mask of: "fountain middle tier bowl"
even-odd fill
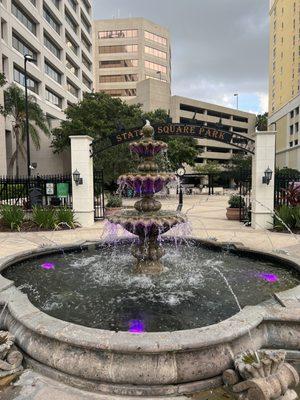
[[[152,195],[159,192],[169,183],[176,180],[176,176],[174,174],[164,173],[133,173],[129,174],[126,174],[119,176],[118,183],[122,188],[123,186],[132,188],[136,194],[141,195]]]
[[[137,142],[134,142],[129,145],[130,151],[140,156],[146,157],[150,157],[154,156],[158,154],[163,150],[167,150],[168,146],[167,144],[161,141],[145,140],[141,140]]]
[[[161,211],[153,213],[141,213],[137,211],[125,211],[115,214],[109,218],[109,222],[115,224],[120,225],[129,232],[142,237],[146,237],[157,236],[164,233],[168,231],[176,225],[181,224],[186,222],[186,217],[180,213],[173,211]]]

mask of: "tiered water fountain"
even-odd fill
[[[142,130],[143,136],[139,141],[130,144],[130,151],[138,155],[142,160],[138,167],[138,173],[130,173],[120,176],[118,181],[121,191],[125,188],[130,187],[136,194],[143,197],[134,204],[135,211],[123,211],[109,218],[110,223],[118,224],[131,233],[139,237],[139,242],[132,248],[132,254],[137,260],[135,271],[143,273],[161,273],[164,267],[160,261],[165,252],[159,241],[160,235],[168,231],[177,224],[183,223],[187,220],[181,213],[170,211],[161,211],[162,204],[153,196],[157,193],[164,189],[167,184],[176,179],[175,175],[170,173],[160,172],[155,157],[163,151],[167,151],[168,145],[162,141],[155,141],[153,138],[154,130],[148,121]]]

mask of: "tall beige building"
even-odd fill
[[[137,83],[146,79],[154,79],[169,83],[171,82],[171,62],[170,39],[168,30],[143,18],[130,18],[128,19],[99,20],[93,23],[94,57],[94,86],[96,91],[101,91],[109,94],[115,97],[119,97],[125,100],[130,100],[136,96],[136,89]]]
[[[24,88],[24,55],[29,54],[37,61],[28,64],[28,76],[29,94],[34,95],[36,99],[46,114],[51,126],[57,126],[61,120],[65,118],[63,111],[68,105],[74,104],[82,98],[84,92],[92,89],[93,76],[92,65],[92,13],[91,0],[0,0],[0,16],[1,30],[0,53],[0,71],[5,73],[8,82],[14,82]],[[61,173],[69,169],[69,161],[67,155],[54,155],[50,147],[50,139],[41,134],[41,148],[38,152],[31,143],[31,161],[37,164],[36,173],[44,174]],[[0,121],[0,175],[11,174],[15,172],[9,166],[11,156],[15,147],[11,121],[8,119]],[[26,160],[22,160],[22,173],[26,174]],[[3,102],[3,93],[0,89],[0,101]]]
[[[289,166],[288,167],[300,169],[299,115],[300,99],[300,6],[299,0],[271,0],[270,5],[270,19],[269,90],[269,124],[276,124],[277,135],[276,142],[276,162],[279,167]]]

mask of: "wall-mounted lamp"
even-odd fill
[[[265,170],[264,175],[262,178],[262,183],[265,184],[269,185],[269,184],[272,179],[273,172],[269,167]]]
[[[76,169],[73,173],[73,179],[76,185],[79,186],[77,185],[81,185],[83,184],[83,180],[80,176],[80,172]]]

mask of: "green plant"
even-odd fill
[[[39,228],[52,230],[57,228],[57,223],[56,210],[52,208],[43,208],[39,206],[37,206],[33,208],[32,219],[33,221]]]
[[[58,226],[60,225],[64,225],[69,227],[70,229],[74,229],[76,224],[75,215],[72,209],[70,209],[66,207],[60,207],[60,208],[56,210],[56,221]]]
[[[122,197],[118,195],[110,194],[107,195],[107,200],[106,207],[111,208],[113,208],[122,207]]]
[[[229,206],[229,208],[241,208],[245,206],[245,202],[242,196],[236,194],[232,194],[234,195],[231,195],[228,202]]]
[[[280,230],[287,230],[287,227],[292,230],[296,228],[300,228],[300,206],[292,207],[287,205],[283,205],[277,209],[275,217],[274,218],[274,228]]]
[[[2,221],[4,225],[8,227],[12,230],[16,229],[19,230],[24,220],[25,214],[23,210],[19,206],[13,205],[3,205],[1,208],[0,212]]]

